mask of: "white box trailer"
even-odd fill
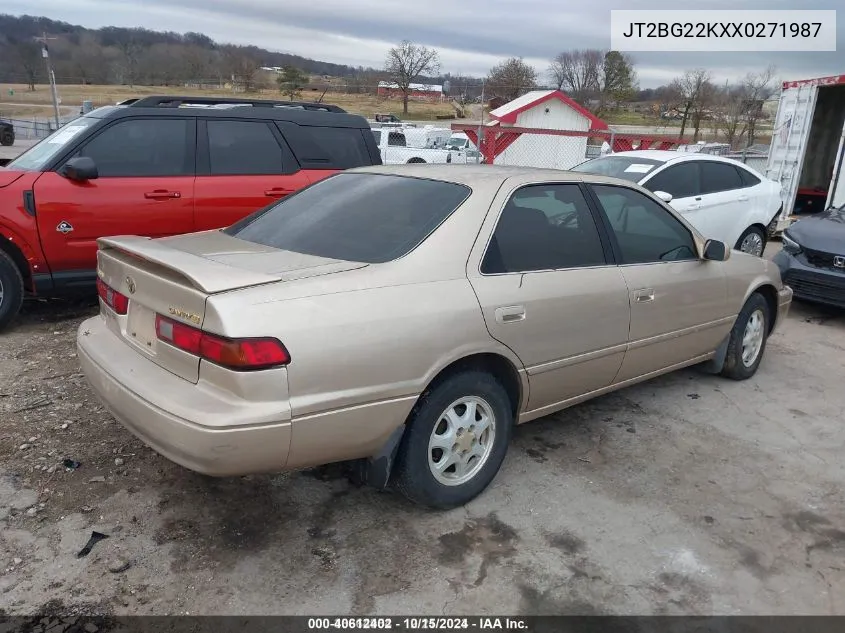
[[[776,228],[779,233],[799,217],[845,204],[845,173],[843,169],[845,146],[845,74],[823,78],[784,82],[777,112],[766,170],[767,177],[781,183],[783,205]]]

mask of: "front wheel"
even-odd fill
[[[409,427],[400,445],[394,482],[398,490],[411,501],[434,508],[447,509],[465,504],[481,493],[495,477],[504,459],[511,436],[514,418],[510,400],[505,390],[492,375],[478,371],[469,371],[451,376],[423,395],[412,413]]]
[[[22,275],[13,261],[4,251],[0,249],[0,332],[14,319],[21,307],[23,300],[24,291]]]
[[[10,146],[14,144],[15,137],[13,131],[10,130],[0,133],[0,145],[6,146]]]
[[[741,251],[761,258],[766,246],[767,238],[765,232],[759,228],[751,226],[740,237],[736,245],[736,249]]]
[[[739,314],[731,332],[724,364],[720,373],[725,377],[735,380],[744,380],[753,376],[756,372],[762,359],[770,329],[769,325],[771,317],[768,303],[759,293],[755,293],[748,300]]]

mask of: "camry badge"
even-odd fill
[[[168,312],[172,315],[192,322],[199,325],[202,319],[200,315],[188,312],[179,308],[173,307],[169,307]]]
[[[66,221],[61,221],[56,228],[57,231],[63,234],[66,234],[71,232],[74,230],[72,225]]]

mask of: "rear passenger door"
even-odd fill
[[[613,263],[606,237],[604,241],[581,188],[577,183],[545,183],[524,186],[498,195],[486,225],[496,223],[491,238],[477,245],[468,267],[468,277],[479,301],[488,330],[493,337],[513,350],[527,369],[530,386],[527,410],[552,412],[562,403],[611,384],[622,362],[628,338],[629,306],[627,287],[618,267]]]
[[[214,229],[230,225],[245,216],[310,184],[308,176],[303,172],[281,134],[272,121],[240,119],[208,118],[199,120],[198,127],[197,177],[195,183],[195,218],[196,230]]]

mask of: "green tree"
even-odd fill
[[[277,82],[281,92],[292,100],[296,99],[300,94],[301,90],[308,84],[309,77],[306,73],[291,65],[284,66],[281,72],[277,78]]]
[[[636,73],[631,59],[623,53],[611,50],[605,54],[603,62],[602,82],[601,91],[603,105],[608,102],[620,103],[632,100],[636,96],[637,86]]]

